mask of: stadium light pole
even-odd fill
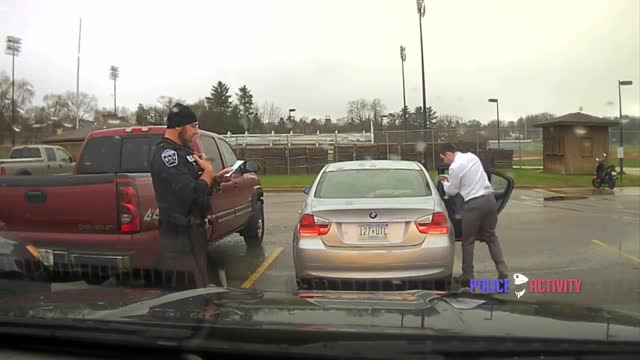
[[[425,15],[425,9],[424,0],[416,0],[417,9],[419,21],[420,40],[421,58],[421,64],[422,68],[421,72],[422,80],[422,116],[423,114],[422,125],[423,129],[427,126],[426,109],[427,108],[426,101],[426,91],[425,74],[424,55],[423,42],[422,23],[422,19]]]
[[[119,68],[115,66],[111,66],[110,69],[110,79],[113,80],[114,92],[114,113],[117,117],[117,110],[116,91],[116,84],[117,80],[119,77]]]
[[[5,54],[12,56],[12,82],[11,80],[12,88],[12,113],[10,129],[12,136],[12,147],[15,146],[15,117],[16,117],[15,113],[16,109],[15,102],[15,57],[19,55],[21,48],[22,43],[20,38],[13,36],[6,36],[6,49]]]

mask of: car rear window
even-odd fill
[[[10,159],[16,159],[37,158],[41,158],[41,153],[39,148],[29,147],[23,147],[25,148],[21,148],[13,149],[10,154]]]
[[[314,196],[317,198],[387,198],[418,197],[431,196],[432,193],[428,184],[428,180],[422,171],[406,169],[359,169],[355,170],[345,170],[326,172],[322,175]]]
[[[112,173],[127,172],[149,172],[152,152],[156,144],[162,139],[162,135],[158,134],[120,137],[118,136],[93,138],[87,141],[78,163],[78,174]]]

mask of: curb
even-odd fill
[[[288,187],[286,188],[263,188],[263,191],[266,192],[298,192],[302,193],[304,189],[304,187],[296,188]]]

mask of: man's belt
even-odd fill
[[[465,205],[471,202],[487,196],[492,195],[493,195],[492,193],[489,193],[485,194],[477,196],[465,201]]]

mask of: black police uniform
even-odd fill
[[[159,266],[161,280],[166,286],[184,288],[203,287],[208,285],[207,252],[208,243],[205,228],[205,220],[211,211],[210,195],[211,191],[206,181],[199,179],[202,171],[193,158],[193,150],[166,138],[157,143],[151,162],[151,175],[157,203],[159,208],[160,243]],[[167,126],[176,125],[170,114]],[[181,119],[178,124],[184,127],[185,120]],[[178,116],[183,110],[177,109]]]

